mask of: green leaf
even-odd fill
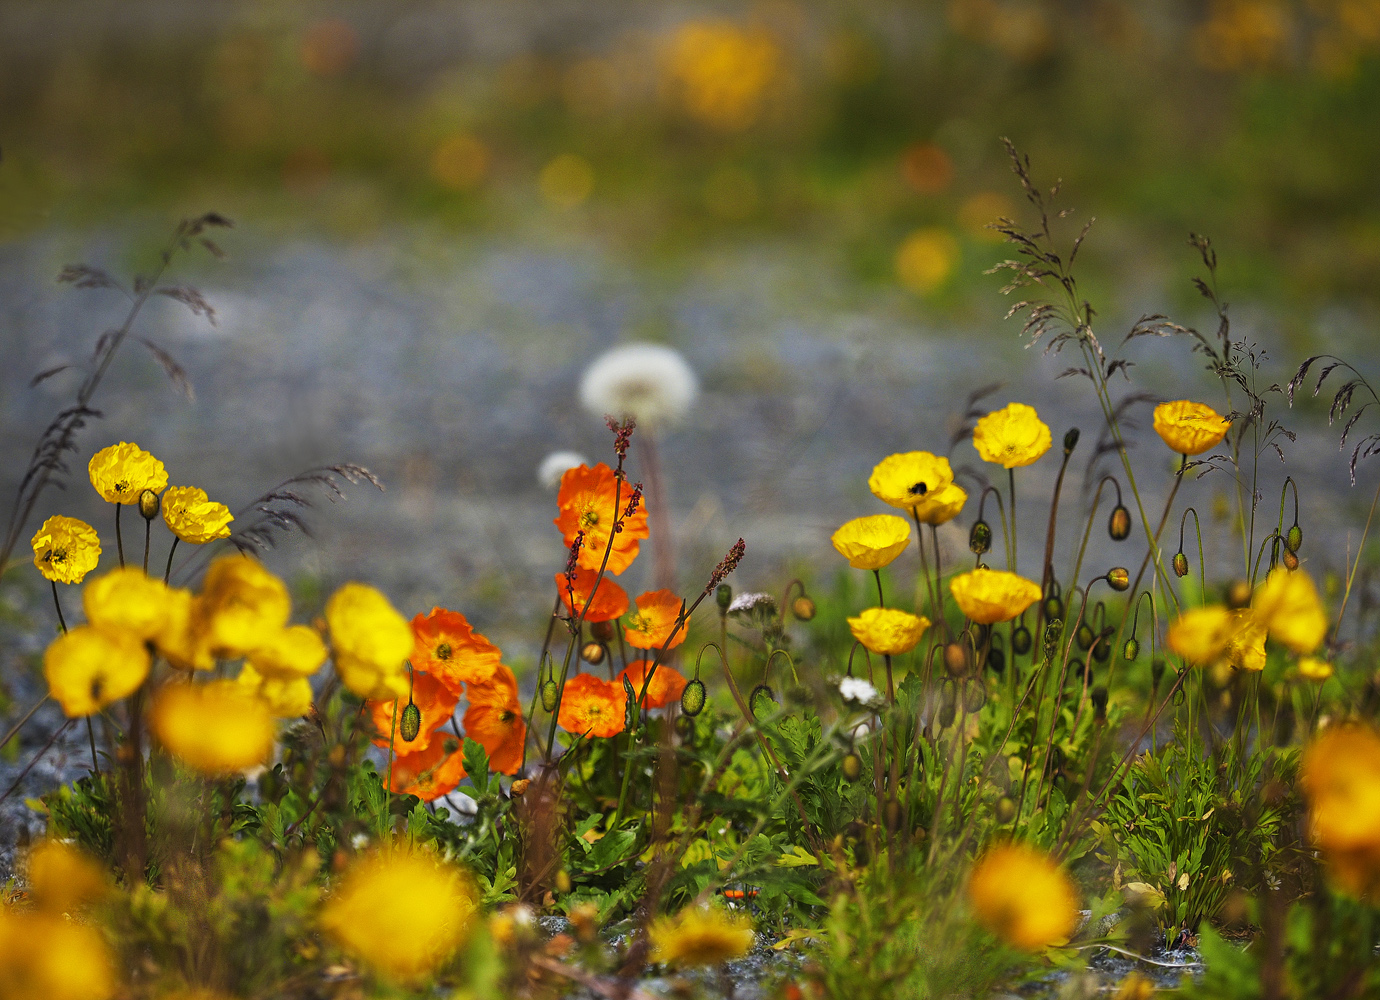
[[[617,830],[607,834],[594,844],[588,855],[589,866],[593,869],[603,869],[627,858],[637,839],[637,832],[633,830]]]
[[[479,795],[485,794],[489,791],[490,777],[489,758],[483,746],[467,736],[464,741],[463,761],[466,772]]]

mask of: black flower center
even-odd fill
[[[447,643],[441,643],[436,650],[436,658],[443,661],[451,659],[452,654],[452,647]]]
[[[918,482],[909,487],[908,493],[913,496],[924,496],[928,491],[927,484],[923,482]]]

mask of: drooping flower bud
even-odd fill
[[[1181,578],[1187,575],[1189,571],[1189,567],[1186,555],[1181,550],[1174,555],[1172,562],[1172,567],[1174,572],[1177,577]]]
[[[581,658],[586,662],[592,665],[597,666],[602,663],[605,657],[605,648],[600,642],[588,642],[581,649]]]
[[[982,683],[971,682],[965,685],[963,693],[963,703],[967,714],[977,714],[985,704],[986,698],[986,688]]]
[[[1094,708],[1094,722],[1101,724],[1106,722],[1106,712],[1109,695],[1107,688],[1098,686],[1092,689],[1090,693],[1090,699]]]
[[[1075,427],[1068,430],[1065,435],[1063,441],[1063,449],[1066,456],[1071,455],[1079,440],[1080,436],[1079,428]]]
[[[814,601],[807,596],[802,595],[793,601],[791,607],[792,613],[798,620],[807,622],[813,619],[816,613],[816,606]]]
[[[1044,617],[1050,622],[1062,620],[1064,613],[1064,608],[1063,603],[1059,596],[1052,594],[1045,599],[1043,606]]]
[[[1076,640],[1078,645],[1081,650],[1086,651],[1091,647],[1095,639],[1095,633],[1088,622],[1083,622],[1076,631]]]
[[[992,534],[990,526],[984,520],[980,519],[973,524],[970,531],[969,548],[974,554],[980,556],[990,550]]]
[[[405,742],[412,742],[416,740],[420,732],[422,718],[420,710],[416,704],[410,701],[401,712],[399,727],[399,734]]]
[[[1125,660],[1129,662],[1137,659],[1139,652],[1139,642],[1134,636],[1126,640],[1123,649],[1123,656]]]
[[[994,817],[998,823],[1003,825],[1009,823],[1015,818],[1016,812],[1016,805],[1013,799],[1008,796],[1003,796],[997,800],[994,809]]]
[[[706,690],[704,684],[696,677],[687,683],[681,694],[681,710],[686,716],[695,717],[703,710],[706,700]]]
[[[991,670],[999,675],[1004,674],[1005,662],[1004,652],[999,648],[993,648],[989,650],[987,657],[987,665]]]
[[[726,612],[732,601],[733,594],[731,586],[727,584],[719,584],[715,591],[715,600],[721,612]]]
[[[863,765],[860,756],[855,752],[851,751],[842,758],[840,766],[844,778],[851,783],[858,780],[862,773]]]
[[[969,654],[967,646],[962,641],[955,641],[946,644],[943,653],[943,659],[946,671],[953,677],[961,677],[967,673],[969,664]]]
[[[1111,652],[1111,641],[1115,630],[1109,627],[1098,636],[1090,652],[1091,658],[1100,663],[1108,662]]]
[[[1130,513],[1124,505],[1118,504],[1112,510],[1108,523],[1108,534],[1114,541],[1123,541],[1129,536],[1132,524]]]
[[[1301,546],[1303,535],[1302,530],[1296,522],[1287,532],[1284,541],[1284,545],[1287,551],[1296,554]]]
[[[1129,588],[1130,584],[1129,570],[1124,567],[1115,567],[1106,573],[1106,580],[1109,586],[1116,592],[1124,592]]]
[[[591,624],[591,635],[597,642],[604,643],[610,642],[614,637],[614,626],[612,621],[599,621]]]
[[[1282,563],[1288,570],[1292,571],[1298,569],[1300,564],[1300,560],[1295,552],[1290,551],[1286,548],[1282,556]]]
[[[159,494],[151,489],[144,489],[139,496],[138,505],[141,516],[148,521],[152,521],[159,515],[161,502]]]
[[[1013,632],[1011,642],[1013,652],[1017,655],[1025,655],[1029,653],[1033,642],[1029,629],[1022,624],[1017,627]]]
[[[552,712],[556,709],[559,698],[559,689],[557,684],[553,679],[548,677],[541,685],[541,701],[544,709],[548,712]]]

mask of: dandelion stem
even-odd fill
[[[165,571],[164,584],[168,583],[172,567],[173,559],[174,554],[180,539],[174,535],[169,551]]]
[[[121,513],[123,504],[117,503],[115,513],[115,524],[117,539],[117,546],[119,561],[122,569],[125,565],[125,558],[123,550],[123,545],[121,523]]]

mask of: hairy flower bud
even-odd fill
[[[816,606],[812,599],[803,595],[798,597],[792,602],[791,609],[793,614],[798,620],[807,622],[813,619],[816,613]]]
[[[557,684],[553,679],[549,678],[541,684],[541,701],[544,709],[548,712],[552,712],[556,709],[559,698],[559,689]]]
[[[1090,699],[1094,708],[1094,722],[1099,723],[1106,723],[1106,712],[1109,695],[1108,690],[1104,687],[1094,687],[1090,693]]]
[[[1114,629],[1108,628],[1100,634],[1092,647],[1090,653],[1092,659],[1100,663],[1107,662],[1110,658],[1112,637],[1114,633]]]
[[[718,606],[722,612],[726,612],[732,601],[733,594],[732,587],[727,584],[719,584],[715,591],[715,599]]]
[[[1292,571],[1298,569],[1300,564],[1300,560],[1295,552],[1291,551],[1286,548],[1282,556],[1282,563],[1288,570]]]
[[[969,548],[976,555],[980,556],[990,550],[992,534],[990,526],[983,520],[979,519],[973,525],[970,531]]]
[[[1284,545],[1287,551],[1296,554],[1301,546],[1303,535],[1302,530],[1296,522],[1287,532],[1284,541]]]
[[[1186,555],[1181,550],[1174,555],[1172,562],[1172,567],[1174,572],[1177,577],[1181,578],[1187,575],[1189,571],[1189,567]]]
[[[1043,645],[1044,653],[1047,658],[1053,656],[1057,648],[1063,633],[1063,622],[1058,619],[1053,619],[1046,625],[1043,638]]]
[[[1129,536],[1132,524],[1130,513],[1124,505],[1118,504],[1112,510],[1108,523],[1108,534],[1114,541],[1123,541]]]
[[[610,620],[606,620],[592,623],[590,628],[592,637],[598,642],[603,643],[609,643],[614,637],[614,623]]]
[[[687,683],[681,694],[681,710],[687,716],[692,717],[696,716],[703,710],[706,700],[706,692],[704,684],[696,677]]]
[[[993,648],[988,651],[986,664],[991,670],[999,675],[1004,674],[1005,662],[1004,652],[999,648]]]
[[[1128,662],[1133,661],[1138,658],[1140,648],[1138,640],[1134,636],[1126,640],[1123,649],[1123,658]]]
[[[160,509],[160,495],[151,489],[144,489],[139,496],[138,507],[141,515],[146,521],[151,521],[159,515]]]
[[[1064,613],[1064,608],[1062,600],[1056,595],[1050,595],[1045,600],[1043,604],[1043,610],[1045,618],[1051,622],[1062,620]]]
[[[1123,592],[1129,588],[1130,584],[1129,570],[1124,567],[1115,567],[1106,573],[1106,579],[1109,586],[1116,592]]]
[[[404,707],[401,713],[399,725],[399,734],[404,741],[409,743],[416,740],[420,732],[422,718],[420,708],[414,703],[409,701],[408,705]]]
[[[1251,583],[1243,579],[1237,579],[1228,586],[1226,597],[1226,602],[1229,608],[1236,610],[1244,609],[1250,605],[1252,593]]]
[[[945,645],[943,653],[943,658],[945,667],[950,676],[959,677],[966,674],[969,666],[969,653],[966,645],[959,640]]]
[[[1076,634],[1076,640],[1078,645],[1081,650],[1086,651],[1091,647],[1096,637],[1092,627],[1086,621],[1078,627]]]

